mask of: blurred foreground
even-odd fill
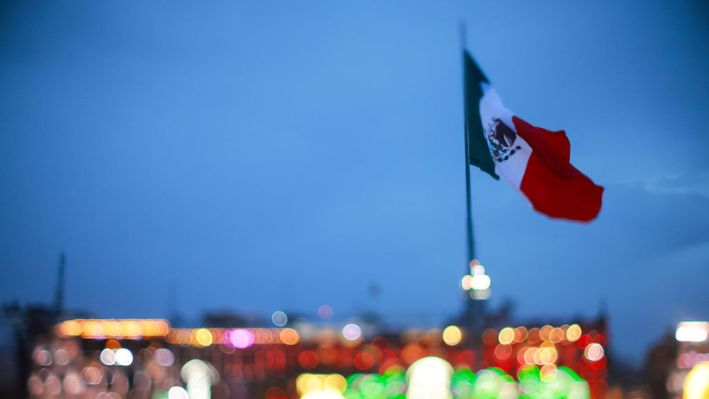
[[[477,338],[460,326],[450,325],[442,329],[388,331],[377,323],[355,320],[346,323],[289,321],[285,312],[273,313],[272,322],[282,327],[222,327],[174,328],[164,319],[71,319],[51,326],[48,330],[20,342],[19,350],[27,352],[26,360],[20,352],[19,361],[12,365],[5,345],[2,349],[2,378],[4,397],[61,398],[156,398],[180,399],[227,398],[380,399],[419,398],[424,399],[475,398],[594,398],[649,397],[706,398],[709,393],[709,347],[707,343],[709,323],[687,322],[680,324],[674,337],[658,345],[649,355],[666,391],[654,392],[652,385],[629,391],[616,387],[609,389],[608,350],[604,320],[554,325],[489,327]],[[24,332],[40,327],[43,322],[39,312]],[[221,318],[227,325],[234,318]]]
[[[602,324],[575,324],[555,326],[488,328],[478,342],[470,342],[464,328],[452,325],[444,329],[385,331],[378,325],[360,321],[344,323],[288,323],[284,312],[276,312],[273,323],[284,324],[282,328],[171,328],[168,321],[159,319],[73,319],[58,324],[45,336],[39,336],[31,351],[31,368],[26,380],[29,397],[112,398],[381,398],[517,398],[522,391],[529,398],[567,397],[572,398],[602,398],[606,391],[606,340]]]

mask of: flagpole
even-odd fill
[[[463,101],[464,109],[464,123],[465,163],[466,195],[466,247],[467,251],[466,270],[466,274],[470,272],[468,263],[473,260],[475,255],[474,250],[474,242],[471,205],[471,190],[470,175],[469,154],[468,131],[467,102],[466,89],[467,83],[465,77],[465,61],[466,35],[467,35],[465,22],[461,21],[460,26],[460,33],[461,51],[463,63],[464,87],[464,97]]]
[[[471,187],[468,128],[469,126],[468,113],[467,78],[465,50],[466,52],[466,28],[465,23],[461,21],[460,28],[460,35],[464,82],[464,97],[463,101],[464,111],[465,174],[466,184],[466,256],[465,275],[471,274],[470,264],[475,257],[475,251],[471,199]],[[473,350],[477,350],[480,342],[482,331],[484,312],[484,301],[480,301],[474,300],[471,296],[471,291],[467,290],[466,293],[463,321],[467,329],[467,336],[466,341],[469,348]],[[480,365],[479,360],[475,366]]]

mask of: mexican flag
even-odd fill
[[[601,209],[603,188],[597,185],[570,163],[570,143],[564,131],[551,131],[534,126],[519,118],[506,108],[486,77],[469,54],[464,52],[465,80],[466,150],[469,163],[476,166],[496,179],[502,178],[525,196],[531,203],[534,209],[550,217],[587,222],[595,219]]]

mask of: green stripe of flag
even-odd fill
[[[483,94],[481,83],[489,83],[487,78],[467,51],[464,54],[464,71],[466,127],[468,150],[468,162],[472,165],[476,166],[494,178],[499,179],[495,172],[495,165],[490,153],[489,148],[485,140],[479,109],[480,100]]]

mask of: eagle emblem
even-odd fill
[[[487,129],[486,133],[488,145],[495,161],[500,162],[504,162],[521,149],[521,146],[515,145],[517,134],[514,129],[508,126],[498,118],[493,118]]]

